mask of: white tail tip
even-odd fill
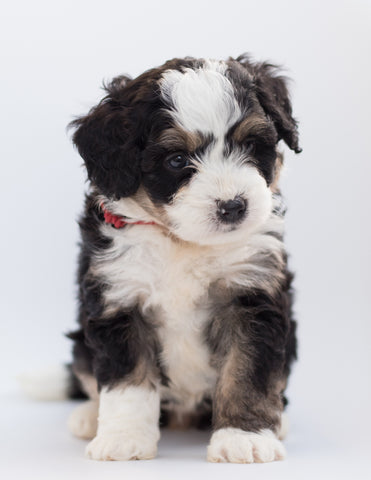
[[[58,365],[46,368],[38,371],[30,372],[24,372],[17,377],[23,391],[31,398],[37,400],[46,400],[51,401],[60,400],[64,400],[68,398],[68,394],[70,374],[69,369],[64,365]]]

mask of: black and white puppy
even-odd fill
[[[73,140],[85,163],[91,186],[80,223],[82,239],[79,263],[79,330],[69,335],[74,341],[73,373],[90,400],[78,407],[69,420],[70,430],[79,437],[92,438],[86,451],[90,458],[98,460],[150,459],[156,455],[160,423],[185,426],[212,423],[212,433],[206,456],[210,462],[266,462],[281,459],[286,455],[281,441],[284,394],[291,363],[296,355],[295,323],[291,317],[291,280],[283,241],[284,213],[278,182],[282,161],[277,145],[281,139],[295,152],[300,152],[297,131],[285,82],[275,67],[266,63],[253,63],[244,55],[238,58],[221,61],[189,58],[172,60],[133,79],[123,76],[114,79],[106,88],[106,97],[86,115],[73,122]]]

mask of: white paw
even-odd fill
[[[115,434],[98,434],[88,445],[85,452],[87,457],[96,460],[132,460],[151,459],[155,457],[157,453],[157,440],[154,441],[149,438],[143,438],[139,439],[137,435],[131,436],[125,433]]]
[[[270,430],[263,430],[258,433],[246,432],[237,428],[225,428],[213,432],[207,452],[207,457],[208,461],[213,462],[250,463],[257,462],[262,463],[285,459],[285,450],[282,444]]]
[[[76,436],[80,438],[87,439],[91,439],[95,437],[97,430],[98,406],[98,402],[96,401],[89,400],[76,407],[69,417],[67,425],[71,433]]]

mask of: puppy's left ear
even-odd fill
[[[236,59],[250,72],[258,99],[267,116],[272,120],[278,133],[279,139],[283,139],[290,149],[294,150],[298,154],[303,150],[299,147],[298,128],[298,122],[292,117],[292,107],[285,77],[279,75],[280,72],[278,67],[267,62],[257,63],[250,62],[246,55],[242,55]]]

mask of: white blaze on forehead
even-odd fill
[[[224,134],[241,117],[241,111],[234,94],[233,86],[225,75],[227,65],[223,62],[207,60],[203,66],[196,69],[186,68],[182,71],[174,70],[168,70],[164,74],[160,84],[163,97],[174,106],[172,115],[176,122],[188,131],[198,131],[208,133],[212,133],[216,136]]]

